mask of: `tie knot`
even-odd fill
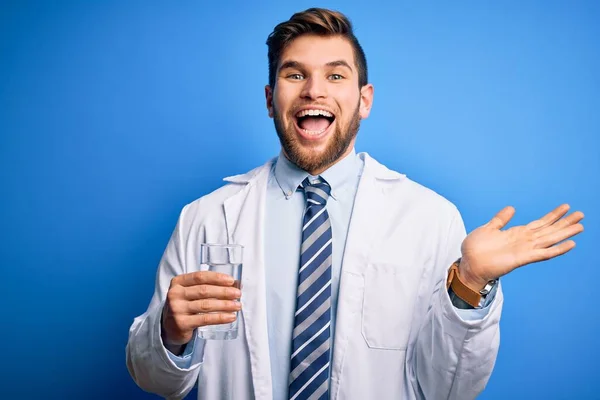
[[[326,181],[319,177],[318,179],[311,183],[307,177],[301,184],[301,188],[305,191],[306,196],[306,200],[310,203],[322,205],[322,206],[326,205],[328,199],[330,195],[331,189],[330,185]]]

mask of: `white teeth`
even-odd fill
[[[321,115],[327,117],[333,117],[333,115],[329,112],[324,110],[316,109],[307,109],[309,110],[304,110],[297,113],[296,116],[299,117],[303,117],[308,115],[313,116]]]

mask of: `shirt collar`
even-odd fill
[[[336,200],[339,192],[360,173],[360,160],[357,156],[355,149],[352,148],[351,152],[342,159],[319,175],[331,186],[331,197]],[[274,173],[277,182],[285,197],[290,198],[303,180],[307,177],[316,178],[289,161],[281,151],[277,160]]]

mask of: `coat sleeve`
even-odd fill
[[[448,231],[446,248],[437,259],[436,274],[440,279],[436,282],[431,304],[418,334],[414,350],[408,368],[416,398],[459,400],[475,399],[485,388],[494,367],[500,340],[499,326],[503,297],[499,283],[493,301],[488,305],[489,309],[481,319],[467,320],[462,319],[451,302],[446,287],[447,272],[452,263],[459,258],[461,245],[466,235],[464,223],[457,209],[453,207],[454,215]]]
[[[129,331],[129,336],[126,348],[126,363],[130,374],[136,383],[141,389],[169,399],[179,399],[184,397],[193,387],[197,379],[203,358],[204,341],[198,338],[192,343],[193,349],[185,369],[180,367],[173,360],[174,356],[168,352],[161,339],[161,315],[167,292],[172,278],[185,272],[185,254],[183,246],[186,240],[182,237],[182,224],[186,208],[184,208],[160,262],[157,273],[154,293],[146,312],[134,319]]]

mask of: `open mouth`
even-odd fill
[[[296,119],[296,125],[303,134],[310,137],[317,137],[323,134],[331,126],[335,119],[334,114],[324,109],[315,108],[313,109],[307,109],[300,111],[295,115]]]

